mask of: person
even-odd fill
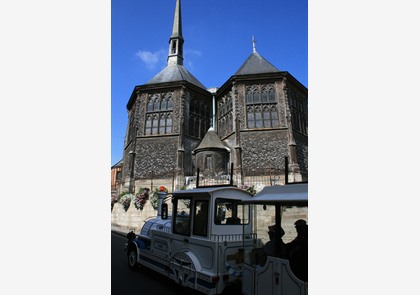
[[[136,235],[133,230],[129,232],[126,236],[128,240],[128,242],[129,242],[133,241],[136,237]]]
[[[304,246],[307,245],[308,226],[307,225],[306,221],[302,219],[299,219],[294,223],[297,234],[296,238],[292,241],[290,243],[286,244],[288,255],[291,255],[292,253],[297,251]]]
[[[201,207],[198,211],[196,217],[195,215],[194,228],[194,234],[206,236],[207,234],[207,204],[208,203],[205,202],[201,203]]]
[[[299,218],[294,224],[296,229],[297,235],[295,239],[289,243],[285,245],[287,251],[287,255],[290,263],[290,266],[294,274],[300,279],[304,281],[308,281],[308,226],[305,220]]]
[[[270,225],[272,226],[268,226],[269,241],[262,247],[261,260],[260,259],[259,263],[261,266],[265,264],[268,256],[278,257],[282,257],[282,255],[277,253],[282,253],[282,249],[283,249],[285,244],[282,239],[285,233],[282,227],[280,227],[280,233],[278,237],[277,238],[276,231],[276,225]]]

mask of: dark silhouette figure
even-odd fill
[[[293,272],[300,280],[304,281],[308,281],[308,226],[305,220],[300,219],[295,222],[295,226],[297,233],[296,239],[285,245],[287,256],[289,260],[291,268]]]
[[[282,239],[285,233],[283,229],[283,228],[280,227],[280,232],[278,236],[277,237],[276,231],[276,227],[277,226],[273,225],[268,227],[269,231],[268,230],[269,238],[270,240],[263,246],[261,254],[260,265],[263,266],[266,262],[268,256],[278,257],[282,257],[277,253],[281,253],[284,246],[285,245]]]

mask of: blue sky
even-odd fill
[[[252,35],[255,39],[257,51],[278,69],[287,71],[308,88],[308,0],[182,0],[181,3],[184,44],[184,66],[206,87],[219,87],[235,73],[252,52]],[[144,84],[165,67],[175,8],[175,0],[111,0],[111,135],[112,145],[111,165],[115,164],[122,158],[127,119],[126,105],[135,86]]]

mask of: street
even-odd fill
[[[142,294],[177,295],[177,294],[190,295],[202,295],[202,293],[188,288],[184,288],[176,284],[171,280],[162,275],[150,270],[142,268],[134,271],[130,270],[127,264],[127,258],[126,253],[124,250],[124,245],[127,240],[125,236],[112,232],[111,233],[111,295],[138,295]],[[224,293],[232,295],[241,294],[241,292],[234,292],[238,290],[225,290]]]
[[[134,271],[130,270],[127,264],[127,258],[126,253],[124,250],[124,245],[127,240],[127,238],[121,235],[111,232],[111,295],[128,295],[151,294],[175,295],[180,294],[198,295],[199,293],[182,288],[163,276],[150,270],[140,269]]]

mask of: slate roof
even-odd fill
[[[114,167],[122,166],[124,162],[123,163],[123,159],[122,159],[115,164],[111,166],[111,169],[116,168]]]
[[[151,79],[151,80],[146,83],[146,85],[151,84],[163,83],[167,82],[171,82],[186,81],[191,83],[201,88],[206,89],[205,86],[200,83],[183,65],[168,65],[161,71]]]
[[[215,130],[211,127],[206,134],[197,148],[196,147],[193,151],[194,154],[202,150],[214,149],[218,149],[229,150],[229,148],[224,145],[217,134],[216,134]]]
[[[281,72],[258,53],[258,52],[254,51],[246,60],[235,74],[236,75],[240,75],[257,74],[264,73]]]

